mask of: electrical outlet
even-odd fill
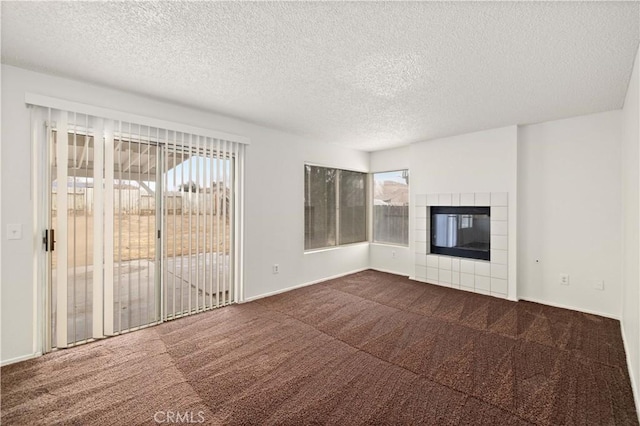
[[[597,290],[604,290],[604,281],[602,280],[589,280],[590,287]]]
[[[396,251],[392,251],[391,254],[392,254],[392,258],[395,259],[396,257]]]
[[[273,274],[278,274],[279,272],[279,265],[277,264],[273,264],[272,269]]]
[[[568,286],[569,284],[569,274],[562,273],[559,277],[559,282],[561,285],[565,285]]]

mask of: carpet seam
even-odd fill
[[[170,360],[171,364],[180,375],[184,381],[183,383],[187,385],[194,393],[198,398],[199,402],[211,412],[211,414],[215,414],[214,413],[209,406],[205,401],[197,390],[193,386],[189,381],[185,375],[182,369],[177,365],[174,357],[169,351],[166,343],[163,339],[161,335],[155,330],[154,331],[159,340],[161,341]]]

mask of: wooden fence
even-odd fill
[[[380,205],[374,206],[373,237],[374,241],[399,244],[408,244],[408,234],[409,230],[408,221],[408,216],[409,210],[408,206]]]
[[[165,194],[165,204],[168,214],[216,214],[221,204],[217,193],[194,193],[170,192]],[[150,195],[143,190],[137,189],[120,189],[115,191],[114,200],[114,211],[135,215],[150,215],[155,214],[156,204],[156,195]],[[93,215],[94,192],[93,188],[80,188],[75,191],[68,191],[68,207],[70,215]],[[52,206],[52,212],[55,216],[57,209],[57,198],[54,191],[51,198]],[[226,203],[226,210],[228,215],[230,204],[227,196]]]

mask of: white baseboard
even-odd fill
[[[285,288],[255,296],[250,297],[245,299],[239,303],[245,303],[264,298],[283,293],[293,290],[311,285],[316,284],[338,278],[371,269],[371,268],[366,267],[328,277]]]
[[[638,392],[638,384],[633,373],[635,369],[631,363],[631,359],[628,348],[628,344],[626,339],[626,335],[624,331],[624,324],[621,320],[621,331],[622,337],[626,358],[628,371],[631,383],[632,390],[634,398],[634,401],[639,421],[640,421],[640,411],[637,409],[640,408],[639,401],[640,403]]]
[[[522,300],[541,304],[559,308],[571,310],[604,317],[614,319],[620,321],[620,317],[610,314],[592,310],[574,307],[558,303],[536,299],[534,298],[525,297],[518,300]]]
[[[399,276],[411,278],[410,276],[400,272],[381,268],[371,267],[372,268],[367,268],[373,270],[380,272],[391,274]]]
[[[0,361],[0,366],[4,366],[15,363],[31,359],[38,357],[42,355],[42,353],[38,352],[37,353],[29,354],[9,359]]]

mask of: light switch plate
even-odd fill
[[[7,239],[10,240],[18,240],[22,239],[22,224],[7,224]]]

